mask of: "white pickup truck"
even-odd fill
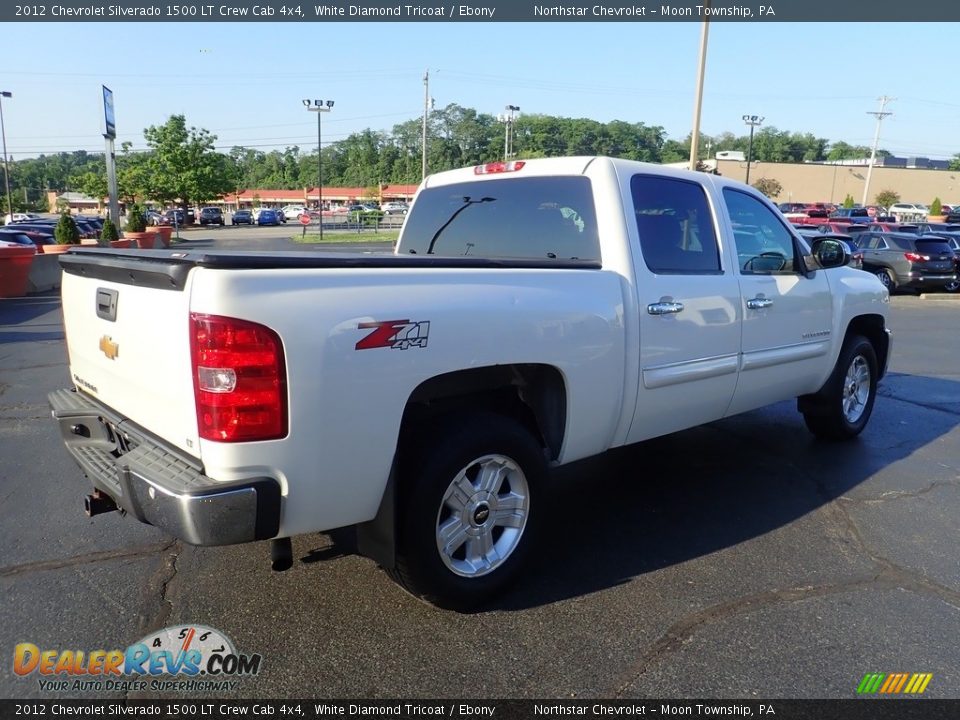
[[[49,395],[67,447],[95,487],[87,499],[88,514],[120,509],[191,544],[214,545],[272,539],[275,567],[290,566],[290,536],[357,525],[360,551],[374,558],[412,593],[446,607],[465,608],[484,600],[515,576],[535,539],[551,467],[795,397],[810,431],[827,439],[853,438],[866,427],[889,356],[888,293],[874,276],[848,267],[845,243],[827,238],[808,246],[767,199],[747,186],[710,175],[603,157],[576,157],[491,164],[429,176],[419,189],[393,255],[243,252],[78,250],[63,257],[62,299],[73,387]]]

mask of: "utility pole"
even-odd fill
[[[422,126],[422,180],[425,179],[427,172],[427,137],[428,117],[430,104],[429,87],[429,72],[428,68],[425,72],[423,80],[424,86],[424,104]]]
[[[2,132],[3,157],[5,188],[8,210],[11,222],[13,218],[12,199],[10,192],[9,170],[5,136],[5,128],[3,123],[2,104],[2,98],[12,98],[12,92],[3,90],[0,94],[0,132]]]
[[[702,99],[705,71],[706,54],[709,28],[709,19],[704,19],[702,26],[697,77],[692,133],[691,136],[690,157],[689,161],[691,170],[696,170],[698,165],[698,156]],[[706,0],[705,7],[710,8],[710,0]]]
[[[867,113],[875,116],[877,120],[875,133],[862,199],[862,205],[866,206],[868,202],[868,196],[872,173],[875,162],[878,146],[882,120],[887,116],[892,115],[892,112],[884,111],[885,104],[896,99],[888,96],[881,96],[878,100],[880,103],[880,111],[867,111]]]

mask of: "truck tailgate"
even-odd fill
[[[92,251],[63,256],[62,302],[71,377],[78,389],[90,395],[120,415],[192,456],[199,456],[198,432],[192,378],[189,333],[189,264],[172,259],[143,258]]]

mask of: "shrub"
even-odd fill
[[[900,194],[894,191],[888,189],[882,191],[875,196],[875,203],[885,208],[889,208],[890,206],[900,202]]]
[[[753,185],[754,188],[769,198],[776,198],[782,191],[782,185],[776,179],[768,178],[759,178]]]
[[[842,204],[842,208],[848,209],[853,208],[855,204],[852,194],[847,194]]]
[[[80,232],[73,218],[67,212],[63,212],[55,228],[54,236],[57,244],[63,245],[70,244],[79,244],[80,240]]]
[[[138,204],[134,203],[128,209],[128,215],[125,228],[126,232],[139,233],[145,232],[147,227],[145,214],[142,207]]]
[[[934,216],[938,216],[943,214],[942,209],[942,203],[939,197],[935,197],[929,208],[929,215]]]
[[[111,241],[119,240],[119,233],[111,218],[107,217],[104,222],[101,232],[99,245],[108,245]]]

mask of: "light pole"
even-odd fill
[[[505,124],[504,153],[504,161],[506,162],[513,153],[512,144],[512,133],[514,118],[514,112],[519,112],[520,106],[508,105],[505,108],[508,114],[499,115],[497,119]]]
[[[743,115],[742,119],[750,128],[749,142],[748,149],[746,175],[745,183],[749,185],[750,168],[752,160],[752,148],[754,132],[754,128],[762,124],[764,117],[753,115]]]
[[[2,98],[12,98],[12,92],[6,91],[0,91],[0,134],[2,134],[3,154],[5,182],[5,190],[7,198],[8,212],[12,221],[13,216],[12,205],[12,199],[10,191],[8,159],[5,137],[5,129],[3,121],[2,106]]]
[[[303,99],[302,102],[308,111],[317,112],[318,124],[318,203],[320,235],[320,241],[323,242],[323,214],[322,191],[322,131],[321,120],[323,112],[330,112],[334,104],[334,100],[312,100],[312,107],[310,99]]]

